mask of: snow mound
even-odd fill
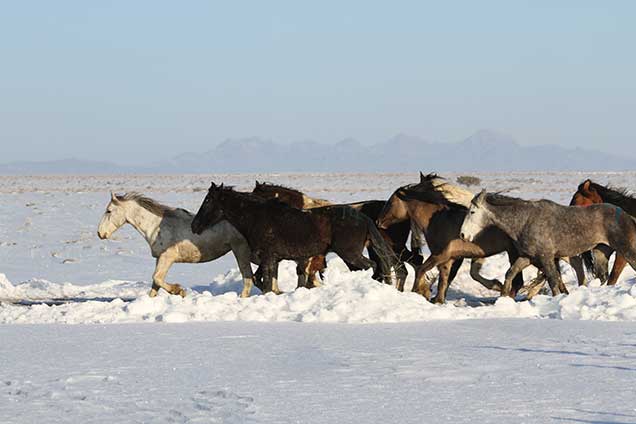
[[[323,286],[315,289],[293,289],[295,271],[292,263],[282,263],[279,272],[281,284],[287,292],[278,296],[271,293],[242,299],[237,296],[242,283],[237,269],[219,277],[210,285],[189,290],[185,298],[167,295],[164,291],[156,298],[148,297],[149,283],[112,281],[90,286],[77,286],[68,283],[56,284],[39,280],[13,285],[0,273],[0,283],[0,323],[102,323],[224,321],[275,321],[349,323],[389,323],[440,320],[508,318],[538,318],[592,320],[636,320],[636,285],[633,278],[613,287],[603,286],[572,288],[570,296],[539,296],[531,301],[517,302],[503,297],[492,303],[467,296],[442,305],[433,305],[418,295],[408,292],[401,293],[390,286],[372,280],[370,271],[349,272],[338,260],[331,260],[327,270]],[[66,298],[66,303],[34,302],[38,299],[53,299]]]

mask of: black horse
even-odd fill
[[[378,229],[401,263],[407,262],[416,268],[423,263],[423,258],[419,251],[419,241],[417,234],[411,235],[415,242],[411,251],[406,246],[411,228],[411,223],[407,220],[389,226],[385,229]],[[295,189],[275,184],[256,182],[255,187],[252,193],[265,199],[274,199],[299,209],[310,209],[315,210],[322,207],[327,207],[328,202],[322,199],[313,198]],[[370,200],[355,203],[351,203],[337,206],[348,206],[360,212],[375,222],[384,206],[385,200]],[[376,252],[375,246],[370,246],[368,250],[369,258],[377,263],[381,260],[382,253]],[[399,283],[406,279],[406,269],[402,265],[396,270],[398,286],[403,286]],[[312,263],[312,271],[321,271],[326,266],[316,258]],[[378,280],[382,277],[380,268],[376,268],[373,278]]]
[[[192,222],[192,232],[198,233],[224,219],[230,222],[247,240],[253,255],[259,258],[262,270],[264,291],[279,292],[277,285],[277,269],[279,261],[287,259],[306,264],[311,257],[325,254],[330,251],[339,255],[351,270],[357,270],[378,267],[375,262],[363,256],[362,253],[367,244],[371,244],[385,254],[381,256],[380,265],[384,273],[389,275],[392,267],[397,268],[398,262],[372,221],[366,216],[347,206],[332,206],[319,208],[312,210],[299,210],[275,200],[265,200],[252,194],[236,192],[230,187],[218,186],[212,183],[207,195]]]

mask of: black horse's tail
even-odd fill
[[[401,269],[404,265],[383,237],[371,219],[365,216],[367,221],[368,235],[370,241],[376,253],[380,260],[380,265],[384,279],[392,280],[391,271],[392,267],[395,272],[397,277],[400,273]]]
[[[586,272],[590,273],[596,278],[597,278],[603,282],[607,281],[608,275],[607,258],[601,258],[595,255],[602,255],[602,252],[594,252],[590,250],[582,253],[581,255]]]

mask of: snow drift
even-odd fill
[[[372,280],[370,271],[349,272],[337,258],[329,262],[323,286],[312,290],[303,289],[292,290],[295,277],[294,264],[287,262],[282,263],[279,273],[283,288],[290,291],[278,296],[273,294],[259,295],[255,288],[253,297],[242,299],[237,296],[241,286],[240,273],[235,269],[219,277],[209,286],[192,288],[185,298],[164,294],[152,299],[147,294],[150,284],[141,282],[110,281],[95,285],[81,286],[70,284],[56,284],[40,280],[31,281],[14,286],[0,273],[0,323],[107,323],[217,321],[275,321],[345,323],[388,323],[441,320],[507,318],[535,318],[601,320],[636,320],[636,285],[633,278],[614,287],[600,286],[594,283],[589,287],[571,287],[571,295],[554,297],[540,295],[531,301],[516,302],[506,298],[463,296],[443,305],[433,305],[418,295],[408,292],[400,293],[393,287]],[[55,304],[50,300],[63,298],[65,303]]]

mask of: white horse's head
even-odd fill
[[[126,213],[126,208],[125,206],[126,202],[119,200],[115,194],[111,192],[111,199],[101,220],[98,227],[98,237],[101,239],[109,239],[115,231],[116,231],[127,222]]]
[[[460,230],[460,238],[465,241],[472,242],[477,235],[485,228],[492,224],[492,212],[488,210],[486,200],[486,191],[484,190],[473,198]]]

